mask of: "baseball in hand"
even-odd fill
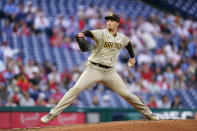
[[[128,66],[131,67],[133,65],[130,63],[128,63]]]

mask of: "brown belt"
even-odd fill
[[[106,69],[111,68],[112,68],[112,67],[104,65],[90,61],[91,63],[95,65]]]

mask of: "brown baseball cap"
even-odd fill
[[[113,13],[111,14],[110,15],[105,17],[105,20],[113,20],[119,22],[120,22],[120,19],[118,15]]]

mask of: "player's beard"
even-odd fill
[[[113,29],[112,28],[108,28],[109,33],[110,32],[113,32]]]
[[[116,30],[114,28],[110,27],[108,27],[108,31],[110,32],[114,32]]]

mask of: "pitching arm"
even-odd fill
[[[126,47],[127,51],[128,49],[128,53],[129,53],[131,58],[129,60],[127,64],[129,65],[127,66],[134,67],[135,63],[136,63],[135,60],[135,56],[130,40]]]

